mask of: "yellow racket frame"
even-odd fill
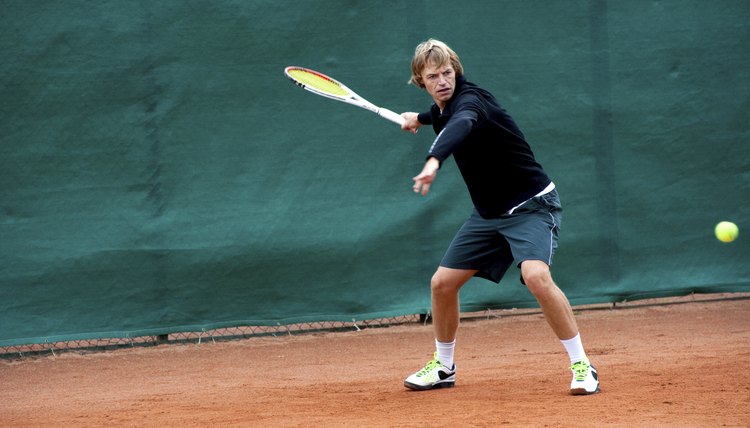
[[[340,82],[322,73],[307,68],[294,66],[289,66],[284,69],[285,75],[297,85],[309,91],[318,95],[347,103],[373,112],[384,118],[402,126],[405,121],[400,115],[388,109],[379,107],[371,103],[360,96]]]

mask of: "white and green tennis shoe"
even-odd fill
[[[454,386],[455,380],[455,363],[452,368],[448,368],[437,360],[437,355],[435,354],[434,359],[428,362],[425,367],[408,377],[404,382],[404,386],[413,390],[427,390],[439,388],[449,388]]]
[[[593,365],[591,365],[589,361],[583,360],[572,364],[570,368],[572,372],[573,376],[570,389],[572,395],[589,395],[599,392],[599,379],[597,371]]]

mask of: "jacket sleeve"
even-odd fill
[[[480,101],[475,97],[465,97],[468,99],[456,100],[456,109],[440,133],[438,134],[429,150],[427,158],[434,157],[438,159],[441,163],[446,159],[465,141],[472,131],[474,127],[483,115],[483,108]]]
[[[430,111],[426,111],[428,112],[419,113],[417,118],[419,122],[423,125],[431,125],[432,123],[432,115]]]

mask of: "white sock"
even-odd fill
[[[569,356],[571,364],[582,360],[589,361],[584,350],[580,336],[580,333],[574,337],[570,339],[565,340],[561,340],[561,342],[565,348]]]
[[[437,360],[442,364],[451,369],[453,368],[454,360],[454,353],[456,342],[455,338],[452,342],[440,342],[436,339],[435,341],[437,354]]]

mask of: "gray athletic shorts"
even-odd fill
[[[550,192],[533,198],[521,205],[512,213],[489,219],[482,218],[475,210],[458,231],[441,261],[440,266],[457,269],[475,269],[479,271],[474,275],[499,283],[512,263],[519,267],[524,260],[541,260],[551,266],[554,253],[557,247],[558,235],[561,222],[562,207],[556,189]]]

